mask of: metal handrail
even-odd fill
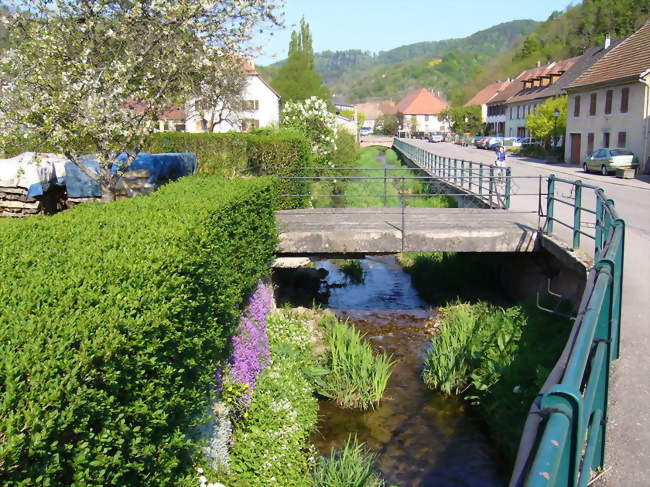
[[[572,246],[575,250],[581,246],[581,235],[594,239],[594,265],[589,272],[587,282],[570,338],[561,357],[535,402],[525,428],[510,483],[510,487],[584,487],[588,485],[591,472],[603,467],[606,438],[610,363],[620,356],[620,341],[625,223],[617,214],[613,201],[607,198],[602,188],[579,181],[573,181],[552,176],[547,177],[546,214],[542,215],[541,203],[539,214],[545,217],[545,224],[539,228],[547,234],[553,234],[554,223],[570,228],[573,234]],[[450,162],[443,157],[442,168],[437,155],[396,139],[395,146],[417,164],[422,163],[428,168],[432,167],[448,177]],[[555,201],[573,207],[573,217],[570,223],[563,221],[555,215]],[[570,185],[573,201],[557,197],[555,189],[556,183]],[[585,213],[595,216],[594,235],[583,232],[582,226]],[[596,210],[583,206],[584,191],[591,191],[595,197]]]

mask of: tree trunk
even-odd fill
[[[107,203],[115,201],[116,197],[115,193],[117,177],[112,172],[112,164],[106,166],[100,166],[100,174],[99,183],[101,190],[101,202]]]

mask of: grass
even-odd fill
[[[426,359],[422,378],[428,386],[448,394],[459,394],[476,406],[488,425],[494,440],[498,442],[506,458],[513,463],[529,408],[561,353],[571,329],[571,321],[539,311],[534,304],[528,303],[504,308],[481,302],[470,304],[458,302],[439,310],[441,318],[440,333],[433,337],[431,347]]]
[[[332,449],[329,459],[322,456],[314,472],[314,487],[384,487],[384,481],[374,471],[373,466],[378,456],[362,444],[358,444],[355,438],[348,438],[342,449],[338,451]]]
[[[435,195],[436,189],[425,180],[404,180],[403,185],[401,177],[411,177],[424,174],[416,170],[394,170],[396,169],[409,169],[399,158],[396,152],[390,149],[386,150],[374,147],[362,149],[358,161],[352,161],[349,167],[355,167],[361,169],[377,169],[372,171],[364,170],[357,173],[353,171],[346,171],[345,176],[384,177],[385,173],[384,169],[385,165],[393,166],[389,172],[389,181],[384,188],[384,179],[370,180],[340,180],[334,183],[317,183],[312,185],[312,203],[315,208],[332,207],[365,208],[389,207],[394,208],[401,206],[400,191],[406,194],[404,201],[406,207],[417,207],[444,208],[457,206],[453,198],[442,195]],[[382,153],[385,157],[385,163],[376,158]],[[341,172],[330,171],[330,176],[341,175]],[[417,194],[433,194],[430,196],[407,196]],[[386,191],[386,202],[384,198],[384,191]],[[333,193],[339,196],[328,196]]]
[[[356,259],[349,259],[344,261],[343,265],[341,266],[341,270],[349,281],[354,284],[362,284],[364,281],[364,272],[360,262]]]
[[[339,321],[334,315],[326,314],[319,319],[319,325],[324,329],[326,341],[330,350],[326,365],[329,370],[328,374],[317,379],[319,393],[324,396],[335,401],[338,405],[344,408],[358,408],[364,410],[375,407],[380,401],[390,376],[393,363],[389,357],[382,353],[374,354],[370,346],[357,331],[346,323]]]

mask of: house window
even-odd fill
[[[251,130],[259,128],[259,120],[255,119],[243,119],[242,122],[242,131],[251,131]]]
[[[597,101],[597,93],[592,93],[590,97],[590,108],[589,112],[590,116],[595,116],[597,108],[596,109]]]
[[[606,91],[605,109],[604,113],[607,114],[611,114],[612,109],[613,89],[612,91],[611,89]]]
[[[244,100],[243,107],[245,111],[255,111],[259,109],[259,100]]]
[[[512,137],[512,127],[510,127],[509,130],[509,137]]]
[[[425,122],[428,122],[429,120],[429,115],[425,115]]]
[[[623,113],[627,113],[628,111],[629,93],[629,89],[630,88],[626,87],[622,89],[621,98],[620,112]]]
[[[603,135],[603,147],[608,148],[609,148],[610,144],[610,133],[608,132],[604,132]]]
[[[580,115],[580,108],[581,98],[580,96],[576,96],[574,100],[574,114],[573,112],[574,117],[579,117]]]
[[[587,140],[587,153],[590,154],[594,152],[594,133],[588,133]]]
[[[617,147],[623,148],[626,147],[626,132],[619,132],[618,134]]]
[[[520,106],[517,106],[517,119],[520,119]]]

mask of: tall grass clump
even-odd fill
[[[357,443],[356,439],[348,438],[343,448],[337,451],[332,448],[330,457],[321,457],[314,473],[314,487],[381,487],[385,485],[383,479],[374,472],[373,466],[378,456],[369,450],[362,444]]]
[[[350,259],[345,261],[341,267],[341,270],[350,282],[356,284],[360,284],[364,282],[364,272],[360,262],[356,259]]]
[[[327,343],[330,349],[327,366],[330,372],[318,380],[320,394],[333,400],[343,408],[358,408],[365,410],[373,407],[380,402],[390,376],[393,362],[389,357],[382,353],[374,354],[369,344],[363,341],[362,336],[353,328],[346,323],[341,322],[332,315],[324,315],[319,322],[324,329]]]

